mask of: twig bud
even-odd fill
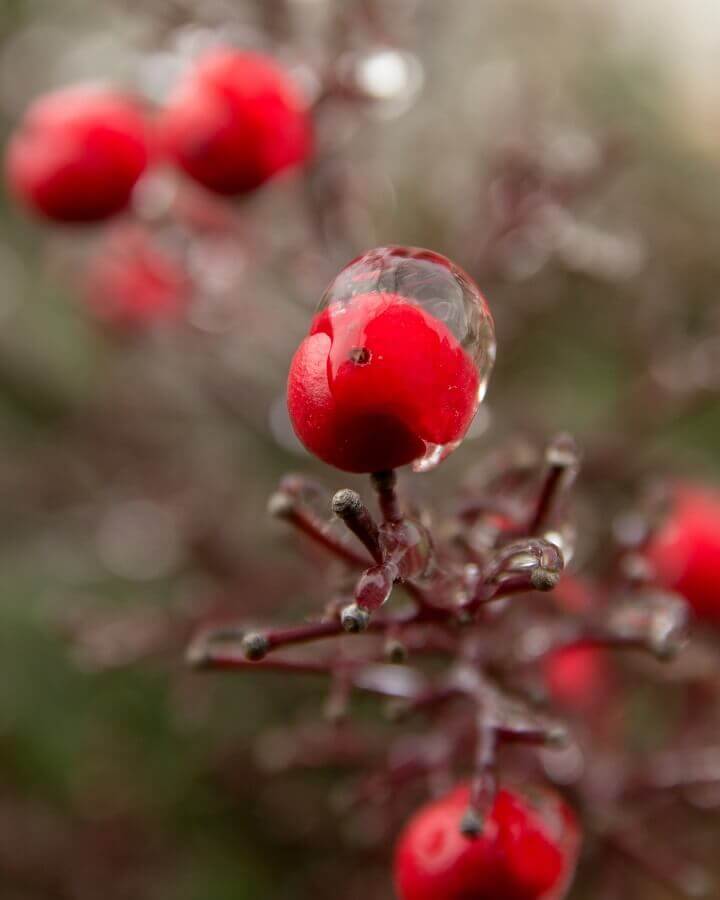
[[[271,517],[283,519],[291,515],[295,508],[295,501],[290,495],[282,491],[277,491],[270,496],[267,506],[267,511]]]
[[[561,572],[552,570],[539,566],[532,570],[530,577],[531,584],[536,590],[543,591],[551,591],[558,583],[561,576]]]
[[[269,650],[269,642],[266,636],[260,633],[252,632],[244,636],[241,644],[244,655],[250,661],[258,661],[263,659],[267,654]]]
[[[547,464],[556,468],[570,468],[578,465],[579,461],[579,451],[576,443],[572,435],[565,433],[561,433],[556,436],[547,447],[545,452],[545,456]]]
[[[365,508],[364,504],[360,496],[356,491],[349,489],[341,489],[333,496],[332,503],[332,510],[335,515],[344,520],[345,519],[355,517],[361,514]]]
[[[363,544],[378,565],[383,561],[383,554],[379,539],[378,528],[372,516],[358,493],[350,489],[342,489],[335,494],[332,501],[332,512],[343,521],[348,528]]]
[[[463,815],[460,824],[460,831],[464,837],[470,840],[477,838],[482,833],[484,824],[477,811],[469,807]]]
[[[343,609],[340,616],[341,624],[344,630],[349,633],[359,633],[365,631],[369,624],[370,618],[370,614],[365,610],[353,603]]]

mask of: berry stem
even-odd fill
[[[554,585],[553,576],[549,575],[546,581],[543,571],[538,575],[538,569],[534,568],[525,573],[511,576],[495,584],[482,602],[487,603],[520,593],[550,590]]]
[[[473,615],[483,605],[520,593],[552,590],[558,582],[562,571],[562,563],[559,551],[552,544],[546,544],[553,552],[536,554],[536,560],[533,565],[516,572],[503,568],[504,560],[501,556],[492,562],[485,575],[478,583],[470,598],[463,603],[460,608],[465,614]]]
[[[311,623],[284,629],[274,629],[263,632],[247,632],[238,627],[226,626],[203,632],[195,641],[188,652],[189,661],[200,668],[217,657],[216,648],[231,641],[239,642],[242,646],[242,658],[248,661],[257,661],[262,659],[271,651],[280,648],[309,642],[325,638],[332,638],[345,634],[345,630],[339,619],[328,621]],[[383,631],[397,623],[379,617],[368,624],[368,630]],[[403,624],[403,620],[398,620],[398,624]]]
[[[569,434],[559,434],[548,446],[545,453],[546,467],[542,484],[533,513],[528,523],[528,533],[532,535],[540,534],[551,523],[560,501],[574,481],[578,471],[579,455],[574,439]]]
[[[322,638],[337,636],[344,633],[341,623],[337,620],[326,622],[312,623],[284,629],[273,630],[266,633],[269,650],[303,643]]]
[[[355,551],[344,542],[326,531],[327,524],[297,498],[281,490],[271,497],[268,506],[270,514],[290,523],[295,528],[309,537],[316,543],[344,562],[354,567],[367,567],[369,560],[362,554]]]
[[[251,668],[292,673],[327,675],[332,669],[329,664],[304,661],[274,659],[264,660],[255,662],[248,660],[244,654],[226,650],[207,650],[201,661],[195,663],[196,668],[205,671],[247,669]]]
[[[383,560],[383,554],[380,544],[378,527],[371,514],[358,493],[349,489],[342,489],[335,494],[332,501],[332,509],[335,515],[339,517],[353,534],[360,540],[377,564],[381,564]]]
[[[373,473],[370,478],[377,495],[384,523],[399,523],[403,518],[397,493],[397,477],[394,470]]]
[[[495,701],[491,690],[482,690],[481,706],[476,719],[476,743],[474,761],[474,773],[471,784],[470,805],[461,823],[461,830],[468,839],[476,837],[481,833],[494,803],[497,786],[495,772],[498,735],[495,723],[496,716]]]

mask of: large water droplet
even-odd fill
[[[485,299],[471,278],[447,258],[426,249],[390,246],[372,250],[345,266],[324,294],[313,327],[328,334],[332,343],[327,364],[331,391],[339,390],[344,377],[347,384],[348,362],[354,363],[354,380],[361,378],[357,371],[362,368],[362,385],[358,382],[350,400],[357,413],[384,415],[402,422],[422,449],[412,463],[417,472],[432,468],[460,444],[485,393],[495,356],[495,338],[493,321]],[[365,350],[362,367],[356,365],[357,347]],[[343,396],[346,408],[350,402],[345,389]]]

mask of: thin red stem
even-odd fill
[[[403,518],[397,493],[397,477],[395,471],[391,470],[389,471],[376,473],[371,476],[372,483],[377,493],[380,508],[384,522],[389,523],[395,523],[400,522]]]
[[[283,517],[296,528],[337,557],[354,567],[367,567],[370,560],[346,545],[343,541],[325,531],[325,523],[307,509],[301,506],[296,506]]]

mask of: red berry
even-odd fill
[[[350,263],[331,284],[309,331],[292,360],[288,383],[288,407],[295,431],[306,447],[324,461],[350,472],[371,472],[391,469],[412,462],[421,469],[439,460],[459,444],[477,410],[494,357],[494,336],[491,316],[477,286],[447,259],[428,251],[404,248],[379,248]]]
[[[99,319],[116,328],[137,331],[162,321],[178,319],[188,303],[190,288],[188,277],[180,263],[154,241],[151,235],[140,227],[128,227],[115,231],[89,265],[85,279],[85,295],[88,306]]]
[[[146,122],[140,109],[133,100],[119,93],[88,86],[80,86],[57,91],[40,98],[31,106],[10,140],[6,153],[6,176],[10,189],[24,205],[49,219],[68,223],[100,221],[123,210],[128,204],[134,187],[147,165],[149,154]]]
[[[698,617],[720,625],[720,492],[693,485],[681,485],[675,490],[670,511],[665,521],[652,538],[647,549],[647,555],[661,584],[683,595]]]
[[[470,789],[464,784],[439,800],[422,807],[409,822],[399,840],[395,854],[395,883],[400,900],[560,900],[565,894],[573,874],[580,838],[579,827],[572,812],[557,795],[546,789],[526,796],[506,789],[499,792],[481,833],[477,838],[469,839],[460,832],[460,823],[469,801]]]
[[[189,176],[210,190],[225,195],[241,194],[254,190],[279,172],[302,163],[309,156],[311,143],[309,115],[300,93],[289,74],[269,57],[227,49],[216,49],[202,58],[171,97],[160,119],[160,140],[165,151]]]
[[[595,706],[607,696],[610,680],[610,674],[605,653],[596,647],[577,645],[556,650],[546,657],[543,664],[543,671],[547,687],[551,697],[558,705],[579,711],[586,710]]]

